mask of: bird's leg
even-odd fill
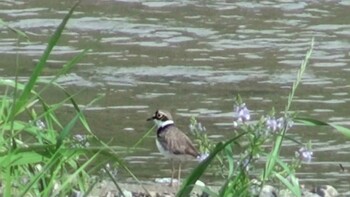
[[[178,177],[178,185],[180,185],[181,171],[182,162],[180,160],[179,164]]]
[[[174,161],[175,160],[171,159],[172,168],[171,173],[171,179],[169,185],[170,186],[172,186],[175,172],[175,168]]]

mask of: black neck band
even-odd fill
[[[168,124],[168,125],[161,127],[160,126],[157,130],[157,136],[159,137],[161,132],[165,131],[164,130],[170,126],[173,126],[175,124]]]

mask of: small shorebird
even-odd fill
[[[182,131],[175,126],[174,122],[170,113],[166,111],[162,110],[157,110],[153,116],[146,120],[153,120],[158,127],[157,131],[156,144],[159,151],[167,158],[171,159],[172,167],[172,172],[171,179],[169,184],[171,187],[173,182],[174,176],[174,160],[179,161],[178,180],[180,183],[181,169],[181,162],[189,158],[199,158],[200,155],[187,135],[182,132]]]

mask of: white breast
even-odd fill
[[[170,152],[164,149],[164,148],[158,140],[157,138],[156,140],[156,145],[158,149],[161,154],[168,158],[171,158],[175,155]]]

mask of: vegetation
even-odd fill
[[[45,66],[51,52],[57,43],[68,20],[71,16],[78,3],[76,3],[62,21],[50,39],[44,52],[26,83],[20,83],[17,78],[13,79],[0,79],[0,84],[4,93],[0,98],[0,181],[3,186],[3,196],[66,196],[75,191],[80,191],[87,195],[98,179],[92,175],[102,168],[113,178],[114,165],[129,170],[117,156],[116,151],[100,140],[93,134],[83,114],[84,109],[80,109],[74,98],[75,94],[71,95],[54,81],[60,76],[65,74],[83,57],[87,50],[83,51],[64,65],[57,75],[50,80],[41,80],[40,76]],[[53,87],[61,91],[67,96],[63,101],[49,105],[42,96],[48,88]],[[64,125],[59,120],[55,112],[68,102],[75,110],[75,114],[71,121]],[[81,123],[85,131],[77,135],[71,131],[77,122]],[[19,36],[28,39],[24,32],[11,28]],[[94,146],[90,146],[88,142],[93,139]],[[98,98],[86,106],[93,104]],[[1,24],[6,26],[5,22],[1,21]]]
[[[296,176],[296,172],[303,162],[311,162],[313,153],[310,142],[303,143],[291,138],[287,136],[287,131],[291,131],[295,123],[302,126],[331,126],[339,132],[350,138],[350,130],[344,127],[304,117],[299,117],[298,113],[289,111],[298,86],[300,83],[313,49],[314,40],[312,38],[310,49],[306,54],[305,59],[302,63],[298,72],[297,77],[292,86],[284,112],[276,113],[273,108],[270,113],[262,116],[257,120],[251,121],[250,113],[246,105],[239,96],[236,97],[234,110],[235,116],[233,122],[234,132],[232,138],[224,142],[214,144],[208,140],[205,132],[196,120],[192,118],[192,124],[189,128],[194,128],[192,132],[199,141],[200,149],[210,153],[208,157],[196,167],[183,183],[176,196],[189,196],[196,182],[209,168],[212,164],[219,164],[223,171],[224,183],[221,187],[218,193],[206,188],[203,189],[212,196],[223,196],[227,197],[240,196],[258,196],[264,185],[269,184],[275,185],[281,188],[286,188],[289,193],[293,196],[302,196],[302,189]],[[284,140],[290,140],[301,146],[289,163],[281,159],[280,154]],[[238,148],[243,151],[238,159],[235,159],[233,151]],[[265,147],[272,143],[272,147],[270,150]],[[276,118],[281,113],[282,117]]]
[[[115,150],[97,138],[91,130],[84,116],[83,111],[74,100],[75,94],[71,95],[54,81],[61,75],[66,74],[84,56],[87,50],[83,51],[65,64],[55,77],[48,81],[39,79],[52,50],[58,42],[68,20],[71,16],[78,3],[71,9],[58,27],[48,43],[47,47],[26,83],[21,83],[16,79],[0,79],[0,84],[4,93],[0,98],[0,180],[3,186],[3,196],[66,196],[75,191],[81,191],[87,196],[98,180],[95,175],[98,170],[103,169],[119,188],[113,172],[115,165],[126,170],[137,180],[118,156]],[[349,137],[350,133],[349,129],[309,118],[299,117],[297,113],[289,112],[296,91],[311,55],[313,47],[313,40],[310,49],[307,53],[304,61],[301,65],[296,80],[291,89],[284,112],[276,113],[273,108],[270,113],[264,115],[258,120],[252,121],[247,107],[238,95],[235,100],[235,115],[233,125],[235,129],[232,139],[215,144],[209,140],[203,127],[192,117],[191,131],[196,137],[201,151],[209,153],[208,157],[197,166],[182,184],[176,196],[189,196],[194,184],[206,171],[211,165],[220,168],[221,174],[225,179],[219,193],[212,191],[208,188],[202,188],[212,196],[250,196],[258,194],[263,185],[270,183],[277,184],[286,188],[295,196],[301,196],[301,188],[295,173],[302,163],[312,160],[311,143],[303,144],[287,137],[287,131],[291,130],[294,123],[310,126],[330,126]],[[280,158],[280,154],[284,140],[292,140],[302,146],[295,158],[288,163]],[[54,104],[48,104],[42,94],[49,88],[53,86],[62,91],[67,97],[63,100]],[[56,111],[61,108],[68,102],[75,110],[75,116],[65,125],[61,123],[56,115]],[[84,133],[76,136],[72,131],[78,121],[83,125]],[[236,146],[243,150],[238,159],[232,156]],[[10,28],[21,37],[28,38],[21,30]],[[272,149],[268,150],[264,148],[266,144],[273,144]],[[132,148],[136,148],[145,137],[142,137]],[[264,165],[258,165],[258,161],[263,160]],[[94,146],[87,144],[93,139]],[[95,102],[98,98],[90,102],[89,106]],[[252,176],[253,172],[256,176],[255,182]],[[7,25],[2,20],[1,25]],[[145,134],[146,137],[152,129]],[[282,114],[280,118],[275,117]],[[245,141],[244,145],[239,143]]]

